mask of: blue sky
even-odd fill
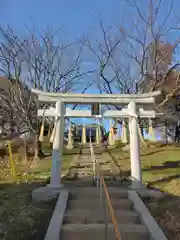
[[[125,4],[123,0],[93,0],[89,1],[85,0],[0,0],[0,23],[5,26],[8,24],[13,27],[18,34],[23,36],[27,34],[27,30],[25,26],[26,25],[30,28],[34,25],[39,31],[43,31],[47,27],[53,28],[55,30],[60,29],[67,38],[72,39],[81,37],[84,34],[88,34],[94,39],[97,37],[94,34],[93,30],[97,28],[98,30],[98,20],[103,19],[104,23],[108,25],[116,24],[119,22],[126,25],[127,20],[133,20],[134,13],[131,7],[129,7]],[[179,13],[180,5],[180,0],[174,0],[173,17],[178,17]],[[169,0],[163,0],[164,2],[163,7],[164,9],[159,17],[160,21],[167,13],[167,7]],[[147,1],[145,0],[137,0],[145,9]],[[169,36],[169,39],[174,39],[174,35],[172,32]],[[95,92],[94,87],[88,92]],[[171,21],[174,19],[170,19],[170,23]]]
[[[8,24],[13,27],[13,28],[18,35],[27,36],[27,26],[31,29],[33,26],[40,31],[42,31],[48,27],[61,31],[64,38],[73,39],[81,38],[82,35],[87,35],[92,39],[96,40],[98,36],[99,22],[101,18],[106,26],[117,26],[120,22],[122,27],[124,25],[127,27],[128,22],[133,20],[135,16],[134,9],[128,4],[125,2],[131,2],[134,0],[93,0],[89,1],[85,0],[0,0],[0,23],[5,26]],[[163,21],[168,12],[168,7],[170,0],[162,0],[162,6],[160,14],[158,16],[158,21],[161,22]],[[174,5],[172,17],[169,19],[167,24],[171,24],[174,19],[179,17],[180,1],[178,0],[174,0]],[[142,9],[147,9],[149,0],[137,0]],[[174,40],[175,34],[171,30],[167,40]]]
[[[120,15],[123,16],[123,6],[122,1],[118,0],[113,0],[113,3],[109,0],[104,1],[100,0],[93,0],[89,1],[81,0],[35,0],[4,0],[3,4],[0,11],[0,21],[3,26],[8,24],[14,28],[19,35],[26,35],[27,30],[25,26],[26,25],[31,28],[34,25],[39,31],[43,31],[47,27],[53,28],[55,30],[60,29],[66,36],[66,37],[71,39],[80,37],[84,34],[87,34],[96,28],[96,23],[97,25],[99,19],[103,19],[106,24],[116,23]],[[81,123],[90,122],[94,122],[93,120],[85,119],[77,119],[76,122]],[[89,94],[90,92],[98,92],[94,87],[88,90]],[[104,121],[107,128],[108,128],[108,122]]]
[[[89,1],[83,0],[20,0],[1,0],[2,2],[0,10],[0,20],[1,24],[5,26],[8,24],[20,35],[25,36],[27,33],[26,25],[30,28],[34,25],[39,31],[43,31],[47,27],[53,28],[55,30],[62,30],[63,34],[65,34],[68,39],[80,38],[83,34],[87,34],[96,28],[96,23],[97,25],[99,19],[103,19],[106,24],[116,23],[120,15],[122,18],[124,8],[121,0],[113,0],[113,4],[111,0],[102,1],[104,0],[93,0]],[[93,122],[92,120],[84,119],[81,120],[77,119],[78,123],[89,122]],[[97,90],[93,87],[87,92],[97,92]],[[105,125],[108,127],[107,120]]]
[[[71,39],[80,37],[84,34],[90,34],[90,37],[95,39],[96,37],[92,31],[98,28],[98,20],[103,18],[103,22],[107,25],[116,25],[119,23],[126,25],[128,21],[133,20],[134,14],[134,10],[126,2],[133,0],[93,0],[89,1],[85,0],[0,0],[0,23],[4,26],[8,24],[14,28],[19,35],[26,35],[27,33],[26,25],[31,28],[34,25],[39,31],[43,31],[47,27],[62,30],[63,34],[67,35],[67,37]],[[158,17],[159,23],[167,14],[168,10],[167,6],[171,0],[162,0],[162,6],[161,11]],[[179,18],[180,0],[174,0],[174,5],[172,17],[168,20],[170,24],[173,20],[173,18]],[[137,1],[143,10],[148,7],[146,0],[137,0]],[[174,39],[174,35],[171,31],[169,35],[169,39]]]
[[[106,0],[107,1],[99,0],[92,0],[90,1],[82,0],[21,0],[1,0],[3,3],[1,7],[1,12],[0,16],[1,24],[5,24],[9,23],[11,25],[20,32],[22,33],[25,24],[32,25],[32,20],[38,29],[43,29],[48,26],[57,29],[62,29],[68,32],[71,37],[77,36],[81,36],[82,33],[88,31],[89,28],[94,27],[97,22],[97,19],[100,18],[106,19],[107,22],[116,20],[118,16],[122,14],[123,6],[122,1],[118,0],[112,0],[114,1]]]

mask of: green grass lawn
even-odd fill
[[[36,165],[35,165],[26,172],[22,172],[20,176],[19,174],[15,182],[10,173],[10,178],[0,181],[0,203],[1,207],[0,216],[0,224],[1,228],[0,233],[0,239],[8,240],[13,238],[21,240],[26,239],[43,239],[49,223],[56,200],[51,201],[46,203],[40,203],[32,202],[31,197],[32,191],[37,188],[44,186],[48,183],[49,179],[52,162],[51,155],[51,146],[46,143],[47,148],[43,150],[45,150],[45,154],[50,155],[40,160]],[[62,169],[67,170],[72,162],[74,157],[80,150],[80,146],[77,146],[71,150],[64,149],[63,153],[62,162]]]
[[[167,183],[169,183],[173,180],[177,180],[177,182],[178,182],[180,175],[180,147],[176,146],[163,146],[159,147],[154,147],[142,148],[141,151],[141,163],[142,167],[143,181],[144,183],[154,187],[161,188],[159,189],[163,190],[166,188],[167,191]],[[121,148],[115,148],[110,150],[111,153],[115,158],[117,162],[124,174],[126,176],[130,175],[130,159],[129,152],[123,152]],[[168,190],[171,191],[171,189]]]
[[[2,211],[0,211],[0,224],[1,228],[0,235],[0,239],[6,240],[15,238],[20,240],[27,239],[43,239],[56,202],[55,200],[47,203],[38,203],[32,202],[31,197],[32,191],[37,188],[46,185],[49,180],[50,172],[52,163],[51,154],[51,147],[48,143],[44,143],[48,146],[45,150],[46,157],[40,160],[34,167],[24,171],[19,176],[19,171],[16,181],[12,178],[11,171],[9,176],[7,179],[0,181],[0,202]],[[70,150],[64,149],[62,160],[62,169],[64,170],[68,169],[75,155],[80,151],[80,147],[76,146],[74,149]]]
[[[42,144],[42,148],[45,155],[45,157],[41,159],[36,163],[32,165],[32,157],[29,159],[28,164],[23,164],[21,152],[13,153],[13,159],[15,163],[15,165],[16,179],[14,179],[12,175],[12,171],[9,160],[9,156],[7,155],[4,157],[6,158],[1,161],[5,164],[0,168],[0,173],[4,174],[0,176],[0,181],[1,183],[8,182],[14,182],[15,180],[19,182],[24,182],[36,180],[49,178],[52,164],[52,147],[50,143],[49,142],[45,142]],[[63,150],[62,163],[62,170],[64,171],[68,169],[75,156],[80,152],[80,145],[75,145],[73,149],[68,149],[64,148]],[[17,160],[20,159],[20,161]]]
[[[0,239],[7,240],[16,239],[20,240],[29,239],[44,239],[46,231],[56,203],[55,199],[48,202],[33,202],[31,196],[33,190],[44,186],[45,182],[43,181],[35,181],[37,182],[25,183],[0,183],[0,203],[1,207],[0,216],[0,227],[1,225],[0,234]]]
[[[170,239],[180,239],[180,226],[179,222],[180,216],[180,155],[180,146],[167,146],[157,145],[141,149],[141,158],[143,177],[143,182],[148,185],[169,193],[170,195],[160,200],[155,199],[143,199],[149,208],[151,212],[169,238]],[[27,177],[22,179],[22,183],[26,178],[27,184],[23,185],[22,193],[21,197],[26,201],[27,197],[27,190],[30,197],[33,186],[26,190],[30,185],[31,183],[41,181],[41,184],[48,184],[45,180],[49,178],[52,162],[51,155],[51,147],[49,143],[45,143],[43,146],[45,152],[48,156],[41,160],[32,168],[27,173]],[[111,154],[121,169],[124,176],[130,176],[130,159],[129,152],[122,152],[122,144],[118,144],[116,148],[109,150]],[[69,169],[74,157],[80,150],[80,146],[77,146],[71,150],[64,149],[62,163],[62,167],[63,171]],[[12,185],[9,187],[0,185],[1,192],[3,197],[6,191],[9,195],[8,199],[16,199],[16,191],[18,192],[21,188],[20,183],[18,188],[18,184]],[[17,212],[21,209],[21,201],[18,206],[17,200],[16,200]],[[29,202],[23,214],[29,214],[27,209],[32,202]],[[3,199],[3,204],[6,203]],[[43,212],[42,219],[44,216]]]
[[[156,219],[162,229],[170,240],[180,239],[180,181],[180,146],[172,146],[160,146],[144,148],[141,149],[141,160],[142,168],[143,182],[151,187],[160,189],[160,190],[165,192],[168,194],[162,199],[157,199],[147,198],[143,200],[149,209],[152,214]],[[122,170],[124,175],[129,176],[130,174],[130,160],[129,153],[122,151],[121,146],[110,150],[112,155],[116,160]]]
[[[49,155],[38,162],[33,168],[28,171],[28,174],[30,179],[47,178],[51,175],[50,174],[52,163],[52,157],[53,156]],[[79,153],[80,149],[80,147],[78,146],[76,146],[72,149],[68,149],[64,148],[63,152],[62,161],[62,171],[64,171],[68,170],[75,156]],[[47,155],[47,151],[46,149],[46,153]],[[51,151],[52,153],[52,150]]]

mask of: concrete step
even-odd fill
[[[72,197],[74,199],[83,199],[92,198],[90,199],[98,198],[98,199],[100,198],[100,194],[98,189],[95,187],[90,187],[86,186],[88,187],[75,187],[69,188],[70,194],[70,198]],[[128,198],[128,191],[122,188],[112,187],[108,187],[108,191],[111,198],[119,198],[117,199],[124,198]]]
[[[86,172],[87,171],[91,171],[92,173],[92,166],[88,166],[90,167],[77,168],[76,171],[80,173]]]
[[[104,240],[105,238],[105,225],[103,224],[66,224],[62,226],[61,237],[60,239],[67,240],[96,240]],[[119,229],[121,236],[121,240],[149,240],[149,234],[147,230],[143,225],[131,224],[119,224]],[[113,225],[108,223],[107,239],[112,239],[112,240],[116,239]]]
[[[79,179],[75,181],[73,180],[71,180],[63,181],[63,184],[65,184],[66,188],[80,187],[84,187],[88,186],[86,187],[90,186],[88,187],[94,186],[93,179],[93,177],[91,176],[87,176],[87,177],[82,180],[83,179]]]
[[[68,201],[68,208],[71,209],[97,209],[95,210],[100,209],[100,199],[93,199],[81,200],[73,199]],[[133,203],[128,199],[112,199],[112,204],[114,211],[118,210],[119,209],[127,210],[132,210],[133,206]]]
[[[86,164],[91,164],[92,166],[92,161],[91,161],[88,159],[83,159],[79,160],[77,164],[79,165]]]
[[[90,159],[90,155],[79,155],[79,158],[77,159]]]
[[[64,216],[64,223],[74,223],[83,224],[98,223],[96,224],[104,223],[105,216],[103,210],[97,209],[98,210],[86,209],[71,209],[67,210]],[[115,213],[116,218],[119,224],[129,223],[140,224],[141,222],[139,215],[133,211],[116,210]],[[107,214],[107,218],[109,223],[111,223],[111,218],[109,214]]]
[[[110,166],[111,165],[102,165],[101,167],[101,171],[113,171]]]
[[[89,148],[85,149],[83,149],[81,150],[81,154],[88,154],[86,153],[90,154],[91,152]]]
[[[91,171],[79,172],[77,170],[77,177],[80,178],[87,177],[88,176],[92,176],[93,174],[92,173],[92,169]]]
[[[90,172],[92,173],[92,167],[90,168],[91,167],[87,168],[77,168],[76,171],[77,173],[82,174],[84,175],[85,173]]]
[[[91,153],[90,149],[84,149],[82,150],[81,151],[80,157],[82,155],[90,155]],[[94,153],[98,155],[102,155],[104,151],[105,150],[98,149],[94,149]]]
[[[122,189],[122,188],[128,190],[128,188],[131,184],[131,181],[129,181],[121,182],[121,177],[116,177],[108,175],[104,176],[106,183],[108,187],[114,187]],[[93,177],[91,176],[87,176],[87,177],[75,181],[73,180],[68,180],[63,182],[68,188],[75,187],[88,187],[95,186],[94,184]]]
[[[92,162],[88,161],[81,161],[76,164],[76,168],[83,168],[85,166],[91,166],[92,168]]]
[[[83,161],[81,162],[82,161],[78,162],[78,166],[82,167],[91,166],[92,168],[93,163],[88,161]]]
[[[91,156],[89,155],[81,155],[78,159],[78,161],[83,160],[87,160],[92,161]]]
[[[86,162],[87,163],[83,162],[82,162],[78,163],[78,164],[76,168],[80,169],[84,170],[83,169],[87,168],[91,168],[92,170],[92,163]]]
[[[84,158],[79,158],[78,163],[81,162],[92,162],[92,158],[91,160],[89,156],[88,158],[82,157]]]
[[[91,168],[92,170],[92,164],[89,164],[85,163],[87,164],[81,164],[83,165],[79,164],[79,165],[76,169],[83,171],[86,169]]]

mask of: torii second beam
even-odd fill
[[[92,115],[91,111],[87,110],[73,110],[69,108],[66,108],[65,114],[64,117],[79,118],[79,117],[92,118],[117,118],[115,117],[126,118],[132,116],[128,108],[123,108],[123,109],[118,111],[114,110],[109,110],[105,111],[103,115],[96,116]],[[38,112],[38,116],[50,117],[54,117],[59,116],[55,108],[50,108],[45,110],[43,109],[39,109]],[[139,114],[138,112],[137,117],[144,118],[154,118],[158,115],[162,115],[163,114],[158,114],[154,111],[152,109],[152,111],[141,109],[139,109]]]
[[[132,101],[134,101],[137,103],[143,103],[145,104],[150,103],[154,103],[155,101],[155,97],[161,94],[161,92],[157,91],[149,93],[139,94],[87,94],[67,93],[56,93],[44,92],[36,89],[32,89],[32,92],[38,95],[38,100],[42,102],[53,103],[53,102],[62,101],[65,103],[74,104],[90,104],[94,103],[109,104],[123,104],[121,103],[127,104]]]

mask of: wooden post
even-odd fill
[[[149,129],[148,134],[150,138],[151,141],[156,141],[155,132],[153,126],[153,124],[152,119],[149,119]]]
[[[109,129],[110,127],[108,139],[108,143],[110,146],[114,145],[114,136],[112,126],[113,128],[112,124],[113,126],[112,121],[112,119],[109,120],[109,126],[110,124]]]
[[[100,143],[99,134],[99,128],[100,127],[96,126],[96,144],[99,144]]]
[[[167,125],[167,121],[166,119],[164,125],[165,139],[165,143],[167,146],[168,142],[168,134],[167,127],[168,123]]]
[[[49,142],[50,141],[52,143],[53,143],[55,136],[56,127],[57,123],[57,119],[55,119],[53,128]]]
[[[12,172],[13,179],[16,180],[16,176],[15,163],[13,158],[12,149],[12,145],[11,141],[7,141],[8,150],[9,154],[9,160]]]
[[[81,140],[82,144],[86,144],[86,128],[84,124],[82,127],[82,139]]]
[[[125,120],[123,120],[122,123],[122,142],[126,144],[128,143],[128,139],[127,128],[127,124]]]
[[[99,136],[99,141],[101,144],[102,140],[101,127],[99,124],[98,128]]]
[[[45,141],[44,140],[44,130],[45,120],[43,117],[40,131],[39,140],[41,142]]]
[[[73,143],[72,136],[72,132],[71,123],[69,123],[69,127],[68,136],[68,143],[66,147],[68,149],[73,149]]]

